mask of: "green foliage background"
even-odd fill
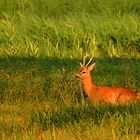
[[[0,5],[0,20],[1,18],[0,27],[0,31],[1,55],[4,56],[10,55],[11,56],[32,56],[43,57],[47,56],[68,57],[81,57],[86,50],[88,52],[96,57],[112,56],[121,57],[139,57],[140,55],[140,6],[139,8],[140,2],[137,0],[129,0],[121,1],[119,0],[115,1],[109,0],[105,1],[101,0],[81,0],[77,1],[71,0],[59,0],[61,1],[53,0],[46,0],[48,1],[40,0],[14,0],[10,1],[6,0],[1,0]]]

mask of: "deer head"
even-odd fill
[[[86,54],[87,55],[83,57],[83,63],[80,63],[80,72],[75,76],[78,78],[83,79],[85,77],[90,76],[90,72],[94,69],[95,63],[94,63],[89,66],[88,66],[91,62],[93,58],[93,57],[89,59],[88,63],[86,65],[86,58],[90,55]]]

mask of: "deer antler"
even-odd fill
[[[86,52],[86,56],[83,57],[83,66],[85,66],[86,58],[89,56]]]
[[[86,65],[87,67],[89,65],[93,58],[94,57],[90,58],[90,59]]]
[[[81,62],[80,65],[81,67],[88,66],[92,60],[93,58],[94,57],[90,58],[90,59],[87,64],[85,64],[86,62],[86,58],[89,56],[87,52],[86,54],[83,58],[83,65]]]

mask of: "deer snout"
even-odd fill
[[[81,75],[78,73],[75,75],[77,79],[81,79]]]

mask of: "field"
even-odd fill
[[[0,139],[5,140],[61,140],[114,140],[140,140],[140,102],[136,102],[125,105],[120,105],[116,106],[103,104],[95,108],[85,95],[81,83],[75,78],[75,74],[79,71],[79,64],[86,52],[95,57],[92,61],[96,63],[95,69],[92,73],[93,80],[97,85],[114,86],[124,86],[133,88],[140,92],[140,4],[139,0],[118,0],[114,1],[110,0],[81,0],[77,1],[73,0],[46,0],[1,0],[0,3]]]

